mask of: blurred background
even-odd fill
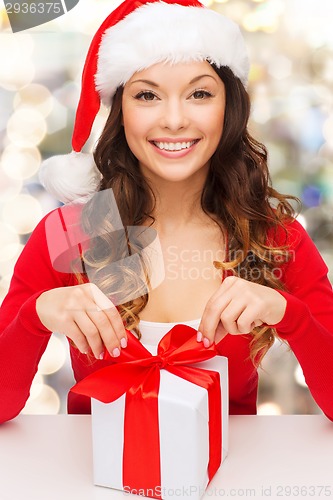
[[[249,87],[252,102],[251,133],[267,146],[273,187],[282,192],[298,196],[302,201],[302,209],[298,219],[313,239],[330,270],[330,278],[333,283],[333,57],[332,0],[225,0],[215,1],[205,0],[206,5],[230,17],[240,24],[246,39],[252,64]],[[55,154],[64,154],[71,150],[72,127],[79,95],[81,72],[91,37],[109,12],[120,3],[109,0],[80,0],[79,4],[64,16],[36,28],[12,34],[5,9],[0,5],[0,287],[0,303],[7,292],[15,263],[30,234],[42,216],[61,204],[44,191],[38,180],[38,172],[42,159]],[[302,371],[297,361],[286,345],[276,341],[264,360],[260,373],[259,414],[292,414],[321,413],[305,385]],[[60,334],[54,334],[42,359],[24,413],[56,414],[66,412],[66,399],[69,388],[74,384],[66,340]],[[95,124],[88,147],[92,146],[104,122],[103,111]]]

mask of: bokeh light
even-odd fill
[[[325,122],[323,128],[323,135],[329,146],[333,148],[333,114],[329,116],[329,117]]]
[[[9,288],[10,282],[12,277],[12,273],[7,273],[9,274],[3,274],[0,280],[0,304],[1,304],[7,293]]]
[[[15,180],[7,175],[3,169],[0,162],[0,203],[4,203],[16,197],[20,192],[22,188],[23,184],[22,180],[16,179]]]
[[[38,386],[38,395],[36,396],[31,395],[28,400],[22,412],[24,414],[39,414],[50,415],[59,413],[60,405],[60,399],[58,394],[55,389],[50,386],[46,384],[40,383]]]
[[[257,411],[258,415],[281,415],[282,411],[280,406],[273,402],[266,402],[258,405],[258,407]]]
[[[305,215],[299,214],[297,218],[297,221],[305,228],[303,229],[307,229],[307,222],[305,217],[303,216]]]
[[[38,172],[41,162],[41,156],[40,152],[36,147],[24,148],[25,147],[20,148],[11,144],[4,149],[1,159],[1,165],[4,172],[12,179],[22,180],[30,178]]]
[[[307,386],[302,369],[300,365],[297,365],[297,366],[294,373],[295,379],[298,384],[303,387],[307,387]]]
[[[51,93],[48,88],[43,85],[35,83],[31,83],[18,91],[14,97],[13,104],[13,108],[15,109],[27,107],[28,109],[31,108],[41,113],[41,115],[45,117],[49,115],[53,108],[53,103],[54,99]]]
[[[10,227],[2,222],[0,222],[0,261],[10,260],[16,252],[12,249],[19,243],[19,237],[17,233]]]
[[[53,108],[52,113],[48,116],[46,120],[48,132],[49,134],[53,134],[62,129],[66,126],[68,117],[68,112],[65,106],[62,105],[59,101],[55,100],[53,104]]]
[[[54,373],[61,369],[64,364],[66,357],[65,349],[64,345],[57,337],[53,335],[49,341],[48,348],[41,360],[39,366],[39,372],[43,375],[49,375]]]
[[[262,2],[253,10],[244,16],[243,21],[243,26],[247,31],[251,32],[255,32],[260,30],[269,33],[274,33],[278,29],[280,17],[283,13],[284,9],[284,2],[277,0],[267,0],[266,2]]]
[[[30,400],[33,400],[39,397],[42,391],[44,384],[44,377],[38,372],[37,372],[34,378],[31,386],[30,395]]]
[[[13,273],[13,270],[16,262],[18,258],[24,247],[25,246],[21,243],[13,243],[9,245],[8,245],[6,253],[6,259],[2,260],[0,260],[0,276],[2,277],[7,276]]]
[[[12,143],[19,147],[32,147],[39,144],[42,141],[46,134],[47,129],[45,119],[41,113],[31,107],[16,110],[10,118],[7,125],[7,134]]]
[[[17,197],[5,203],[2,212],[3,219],[5,223],[13,228],[18,234],[28,234],[32,231],[42,217],[42,211],[41,206],[37,199],[32,196],[25,194],[19,194]]]
[[[34,44],[32,36],[25,34],[18,34],[16,37],[9,34],[0,33],[0,58],[1,62],[0,67],[0,86],[8,90],[13,91],[18,90],[31,82],[35,75],[35,67],[31,59]]]

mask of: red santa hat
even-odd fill
[[[101,175],[94,163],[92,155],[80,153],[88,139],[96,116],[102,103],[108,107],[112,106],[112,99],[118,87],[125,84],[135,73],[159,62],[169,62],[173,64],[182,62],[207,60],[219,67],[227,65],[246,86],[249,69],[249,62],[243,38],[237,24],[220,14],[204,6],[197,0],[125,0],[104,21],[93,38],[87,56],[83,72],[81,93],[76,115],[72,140],[73,151],[69,155],[57,156],[44,161],[40,170],[40,181],[47,191],[62,202],[85,201],[95,193],[99,186]]]

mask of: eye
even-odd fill
[[[144,101],[153,101],[156,96],[151,92],[149,91],[143,91],[141,92],[135,96],[135,100],[136,99]]]
[[[191,95],[197,100],[201,100],[205,98],[209,98],[214,96],[209,92],[204,90],[197,90]],[[200,96],[196,98],[195,96]]]

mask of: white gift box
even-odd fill
[[[162,499],[189,498],[193,500],[198,500],[202,497],[209,482],[207,468],[209,460],[209,427],[208,394],[207,390],[162,369],[160,373],[160,385],[158,399],[159,427],[160,435],[160,452],[161,484],[157,491],[149,491],[131,490],[129,486],[123,484],[123,461],[125,394],[112,403],[106,404],[92,398],[92,425],[93,447],[94,483],[98,485],[126,491],[143,496],[154,497],[157,493]],[[219,355],[211,359],[193,364],[189,366],[215,371],[220,373],[222,431],[222,463],[226,456],[228,449],[228,359]]]

